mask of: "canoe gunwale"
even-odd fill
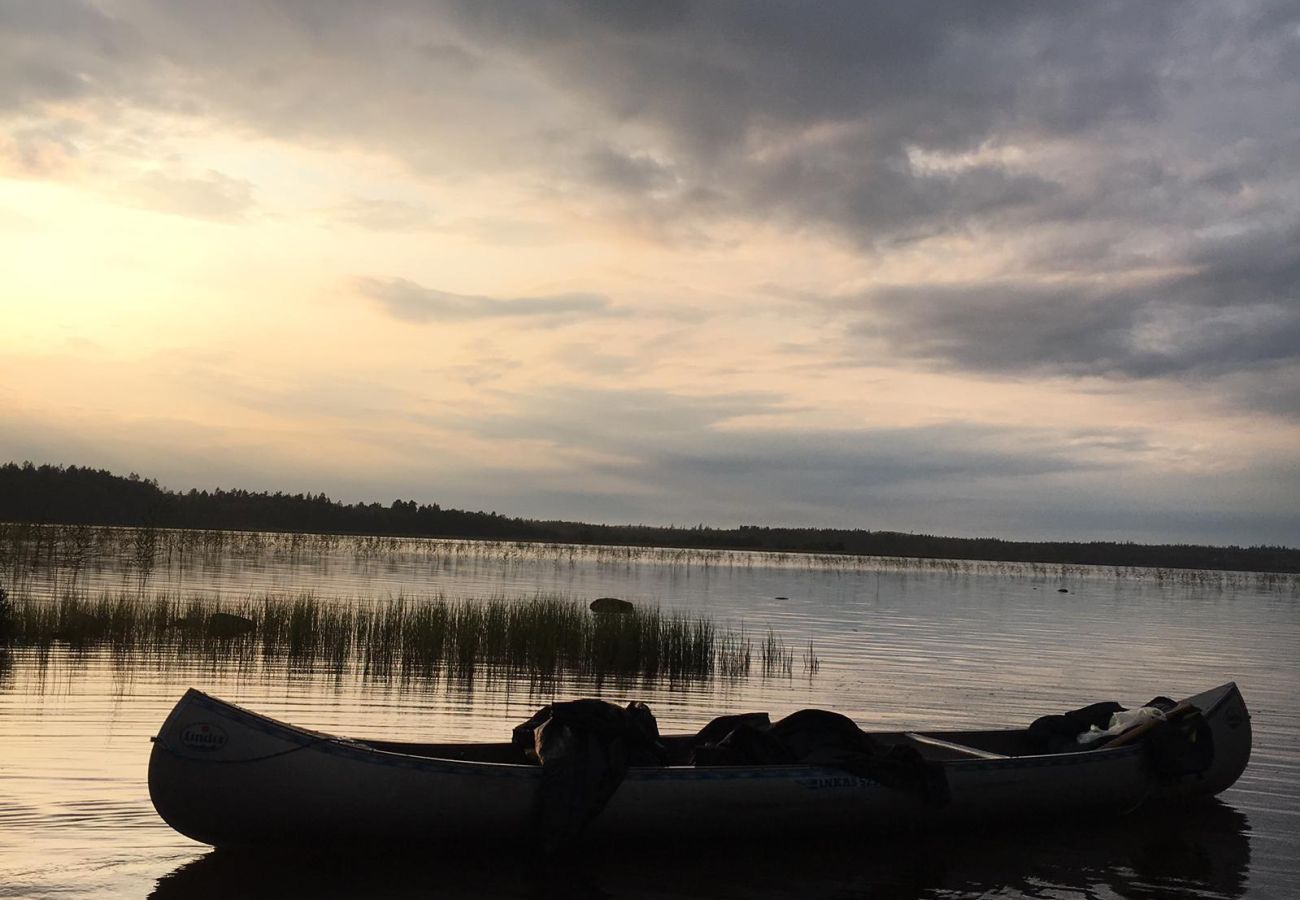
[[[187,701],[241,725],[279,739],[293,742],[295,746],[274,753],[246,759],[213,759],[178,753],[160,736],[168,731],[166,722],[155,740],[161,750],[199,765],[227,765],[250,764],[309,749],[357,762],[463,776],[536,778],[541,768],[531,764],[455,759],[398,752],[375,747],[361,740],[306,729],[265,716],[191,688],[177,705],[179,710]],[[1140,743],[1114,748],[1101,748],[1060,753],[1007,756],[997,759],[968,758],[934,761],[946,771],[965,772],[1087,766],[1110,763],[1138,755],[1142,750]],[[631,766],[625,780],[716,780],[817,777],[844,772],[830,767],[805,765],[758,765],[754,766]],[[1214,706],[1223,702],[1229,691]]]

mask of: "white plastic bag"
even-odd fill
[[[1118,735],[1132,728],[1150,721],[1164,721],[1166,717],[1164,712],[1157,707],[1145,706],[1137,709],[1122,711],[1113,714],[1109,722],[1109,727],[1103,730],[1096,726],[1092,726],[1089,731],[1077,735],[1077,742],[1081,745],[1088,746],[1105,737]]]

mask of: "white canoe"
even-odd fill
[[[585,831],[581,842],[732,839],[891,831],[1128,812],[1146,804],[1214,796],[1233,784],[1247,765],[1251,746],[1250,717],[1236,684],[1229,683],[1184,700],[1200,711],[1213,735],[1214,757],[1207,770],[1172,781],[1154,779],[1144,762],[1142,741],[1110,748],[1047,755],[1026,753],[1025,730],[869,734],[882,743],[906,743],[942,766],[952,799],[937,806],[867,778],[833,769],[801,765],[712,767],[679,765],[632,768],[606,807]],[[343,841],[498,844],[528,840],[541,774],[539,766],[526,764],[511,744],[423,744],[351,739],[303,729],[265,717],[192,689],[181,698],[154,740],[148,773],[151,798],[160,816],[180,833],[216,847]],[[690,736],[664,737],[671,754],[686,757]]]

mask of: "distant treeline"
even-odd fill
[[[932,536],[882,531],[746,526],[727,528],[592,524],[512,518],[496,513],[462,511],[408,501],[344,504],[321,494],[288,494],[216,489],[176,492],[160,487],[156,480],[81,467],[7,463],[0,467],[0,521],[58,524],[78,524],[389,535],[670,547],[784,551],[1024,562],[1213,569],[1300,573],[1300,550],[1280,546],[1224,547],[1098,542],[1038,542]]]

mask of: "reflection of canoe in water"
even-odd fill
[[[583,838],[622,841],[772,837],[951,826],[1126,812],[1148,802],[1214,796],[1235,782],[1249,760],[1251,740],[1249,715],[1236,685],[1229,683],[1183,701],[1199,711],[1213,740],[1213,758],[1201,772],[1170,778],[1153,775],[1145,739],[1076,753],[1029,753],[1026,730],[870,734],[878,743],[910,746],[939,767],[947,781],[949,800],[937,805],[869,778],[830,768],[802,765],[716,767],[677,765],[633,768]],[[190,690],[176,706],[157,736],[148,769],[151,798],[160,815],[180,833],[216,846],[349,840],[500,843],[527,838],[541,779],[541,768],[527,764],[512,744],[421,744],[347,739],[290,726]],[[685,761],[691,737],[666,737],[670,754]]]
[[[181,865],[158,881],[154,900],[209,898],[355,897],[422,898],[430,896],[431,875],[436,878],[436,896],[445,900],[511,898],[585,898],[638,897],[680,900],[727,898],[770,900],[804,897],[972,898],[993,896],[1166,898],[1192,896],[1225,900],[1244,896],[1246,885],[1267,894],[1267,875],[1251,870],[1250,824],[1245,815],[1219,802],[1093,823],[1003,831],[873,839],[867,853],[861,840],[679,844],[649,852],[639,847],[615,848],[540,865],[531,855],[503,853],[494,848],[439,853],[436,847],[355,850],[344,854],[325,849],[217,850]]]

